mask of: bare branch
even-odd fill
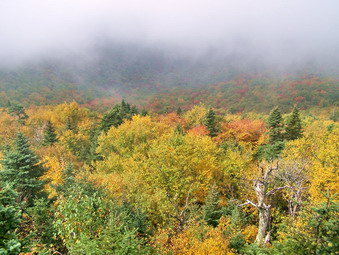
[[[268,192],[267,191],[267,196],[268,196],[272,195],[278,191],[288,188],[290,189],[294,189],[290,186],[283,186],[281,187],[273,188],[273,189]]]
[[[256,204],[249,200],[246,200],[248,201],[242,204],[238,205],[238,207],[241,207],[246,205],[249,204],[255,207],[258,207]]]

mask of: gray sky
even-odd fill
[[[110,0],[0,0],[0,63],[15,62],[63,52],[81,52],[92,46],[96,41],[108,38],[120,43],[136,43],[153,47],[179,49],[193,54],[202,53],[210,49],[216,49],[222,54],[230,54],[240,52],[244,54],[253,54],[272,61],[297,61],[307,59],[334,64],[339,64],[339,0],[203,0]]]

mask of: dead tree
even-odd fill
[[[257,201],[255,203],[249,200],[244,203],[239,205],[240,206],[248,205],[249,204],[253,206],[257,209],[259,214],[258,231],[255,242],[261,246],[270,240],[269,224],[271,219],[271,197],[277,192],[287,188],[292,188],[287,185],[285,186],[275,187],[275,174],[280,167],[277,161],[274,167],[273,164],[264,166],[258,165],[258,178],[249,180],[253,183],[253,188],[255,192]]]
[[[173,198],[168,194],[170,193],[166,192],[166,195],[174,210],[174,214],[169,214],[170,217],[175,219],[179,225],[175,228],[177,232],[181,232],[189,221],[189,206],[191,205],[190,198],[191,198],[192,184],[191,184],[187,193],[185,197],[185,200],[184,205],[181,205],[180,200],[178,194],[176,194]]]
[[[292,187],[287,193],[282,196],[287,201],[289,209],[289,214],[294,218],[299,210],[301,204],[305,197],[306,185],[308,181],[308,177],[305,169],[308,163],[308,160],[294,160],[290,161],[285,161],[282,166],[277,176],[280,182]]]

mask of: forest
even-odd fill
[[[30,103],[20,104],[6,95],[6,101],[0,111],[0,254],[12,255],[19,254],[174,254],[200,255],[207,254],[336,254],[339,250],[338,185],[339,119],[338,108],[335,104],[338,89],[336,80],[326,80],[315,77],[275,82],[270,88],[262,77],[239,79],[205,88],[174,89],[153,95],[148,102],[138,103],[138,107],[124,100],[107,101],[104,108],[72,100],[68,102]]]

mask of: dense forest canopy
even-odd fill
[[[17,1],[0,1],[0,255],[109,255],[236,255],[332,255],[339,254],[339,53],[339,2],[335,0],[234,1],[230,0],[153,0],[131,1],[35,0]]]
[[[339,132],[337,106],[323,106],[299,111],[297,104],[285,113],[277,107],[269,113],[250,112],[231,114],[199,104],[188,109],[157,113],[153,111],[141,110],[123,100],[103,113],[88,109],[75,102],[53,105],[23,107],[13,101],[1,109],[0,120],[1,169],[0,208],[1,221],[0,250],[5,254],[54,254],[124,254],[334,254],[338,249],[338,156]]]

